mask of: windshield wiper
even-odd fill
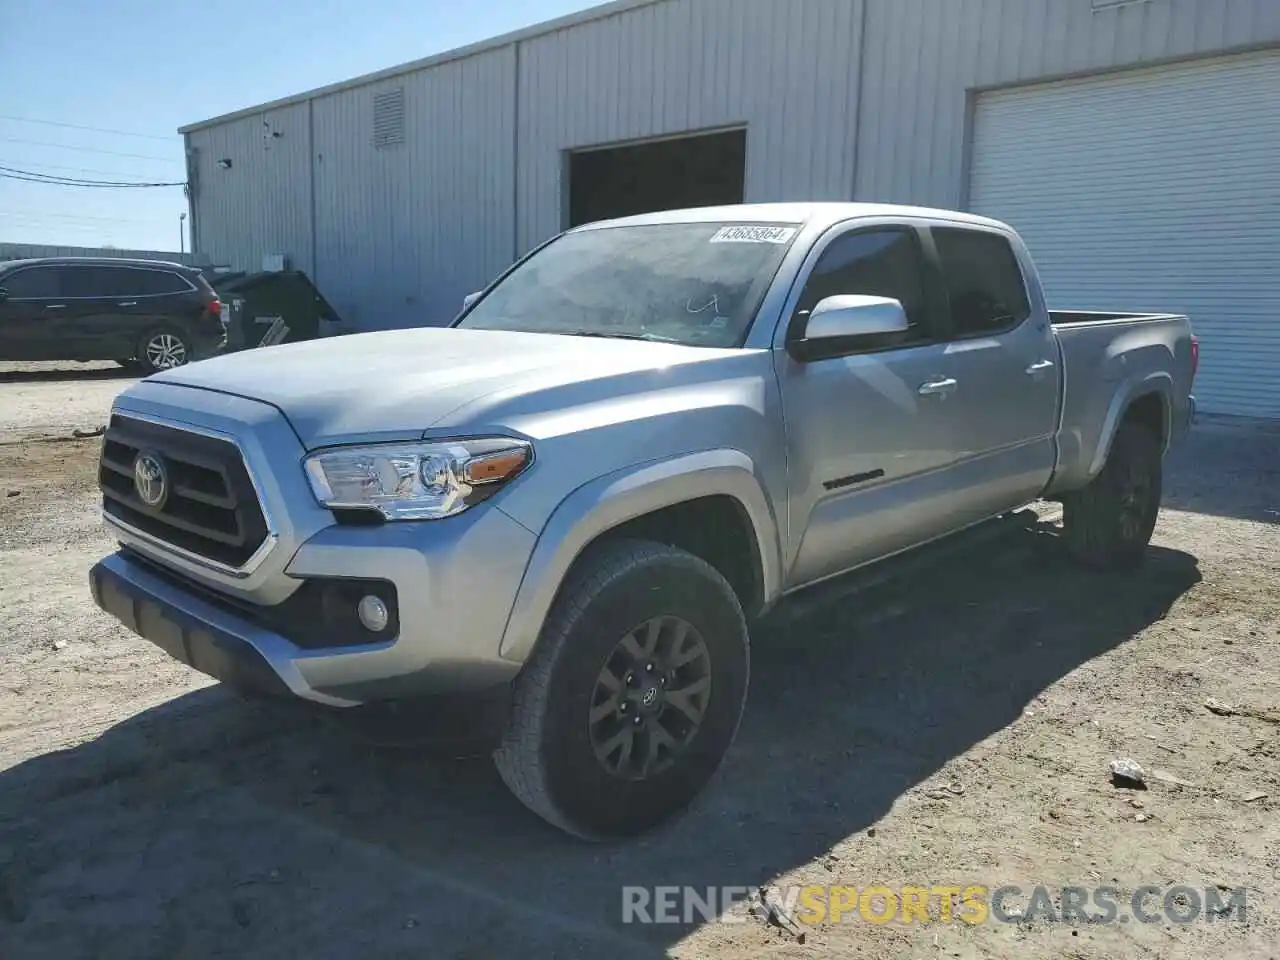
[[[578,330],[574,331],[560,331],[565,335],[584,337],[647,341],[652,342],[681,343],[683,342],[675,338],[665,337],[656,334],[623,332],[608,332],[596,330]]]

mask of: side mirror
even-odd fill
[[[902,304],[896,299],[862,295],[839,295],[824,298],[810,312],[802,337],[790,345],[791,353],[799,360],[813,359],[838,348],[841,341],[857,338],[903,334],[909,332],[909,323]]]
[[[462,303],[462,308],[464,311],[467,309],[482,295],[483,291],[476,291],[465,296]]]

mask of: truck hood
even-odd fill
[[[705,381],[712,372],[705,366],[759,351],[726,350],[652,342],[499,331],[429,328],[360,334],[238,352],[155,374],[145,381],[209,390],[265,402],[282,411],[307,449],[353,441],[406,439],[463,428],[532,430],[540,418],[560,419],[568,409]]]

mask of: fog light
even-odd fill
[[[359,602],[357,608],[357,614],[362,625],[371,632],[380,632],[385,629],[389,621],[389,611],[383,600],[377,596],[371,594],[363,597]]]

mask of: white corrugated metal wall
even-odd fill
[[[868,0],[855,194],[858,199],[916,203],[952,208],[964,205],[966,108],[975,88],[1028,82],[1070,74],[1118,68],[1178,57],[1219,53],[1243,46],[1280,43],[1280,3],[1275,0],[1146,0],[1095,10],[1090,0]]]
[[[966,155],[975,90],[1280,42],[1280,4],[1272,0],[1145,0],[1099,9],[1085,0],[619,0],[598,10],[402,71],[393,70],[187,129],[199,177],[195,209],[198,250],[215,260],[255,268],[264,253],[288,252],[362,328],[443,321],[453,314],[462,292],[483,284],[518,254],[561,228],[565,151],[578,147],[746,124],[748,200],[848,198],[966,206]],[[405,89],[407,142],[391,150],[376,150],[372,141],[372,97],[400,85]],[[235,154],[232,170],[217,169],[216,159]],[[264,121],[284,136],[264,141]]]
[[[464,296],[499,272],[512,261],[514,212],[514,48],[507,47],[431,69],[324,96],[314,101],[316,272],[321,288],[345,322],[366,328],[446,323],[456,313]],[[373,147],[373,102],[377,94],[404,89],[404,142]]]
[[[263,255],[285,253],[299,269],[312,271],[311,246],[308,104],[302,103],[256,113],[188,135],[188,149],[195,148],[194,164],[189,164],[197,198],[194,216],[193,248],[213,262],[251,270],[261,269]],[[230,161],[230,167],[219,166],[219,161]]]
[[[533,38],[520,44],[519,242],[523,251],[562,228],[563,150],[715,127],[747,126],[747,199],[848,199],[853,181],[853,145],[862,0],[668,0]]]
[[[1280,288],[1274,275],[1280,259],[1280,51],[1192,62],[983,94],[976,103],[970,203],[975,210],[1008,221],[1023,234],[1036,258],[1051,306],[1091,309],[1166,310],[1190,315],[1203,346],[1196,398],[1205,411],[1280,417]]]

